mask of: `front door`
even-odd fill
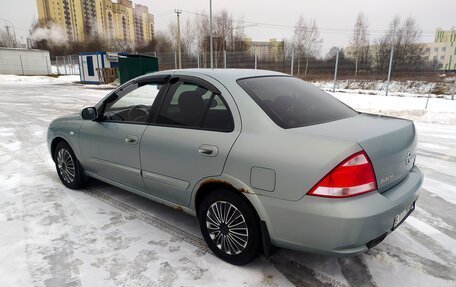
[[[79,138],[79,142],[82,153],[82,162],[84,169],[96,176],[111,180],[123,185],[137,190],[144,191],[144,184],[142,179],[139,152],[140,140],[147,126],[152,110],[153,104],[164,83],[151,81],[130,84],[115,92],[112,96],[108,98],[108,102],[101,109],[103,114],[100,121],[85,121],[80,129]]]
[[[240,132],[240,123],[239,116],[233,117],[238,111],[228,108],[235,106],[230,94],[220,86],[221,91],[213,86],[204,82],[181,77],[171,79],[171,85],[165,97],[155,122],[147,127],[142,138],[140,151],[144,182],[147,190],[150,194],[175,203],[186,206],[190,204],[192,190],[196,183],[207,176],[216,176],[222,173],[225,161],[231,148]]]

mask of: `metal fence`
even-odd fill
[[[456,93],[456,75],[455,71],[441,71],[427,67],[393,66],[392,58],[389,56],[385,60],[387,64],[382,68],[376,68],[372,67],[372,63],[360,63],[348,58],[336,56],[326,60],[310,58],[310,59],[303,58],[299,59],[292,51],[286,55],[278,53],[274,55],[257,54],[254,52],[242,52],[214,51],[213,68],[241,68],[260,69],[276,71],[290,74],[309,81],[333,81],[333,90],[337,89],[337,80],[375,81],[384,81],[386,95],[388,95],[389,83],[392,80],[405,81],[425,81],[441,83],[447,86],[445,93]],[[210,68],[210,52],[201,52],[193,55],[182,54],[182,68]],[[168,53],[146,53],[158,57],[160,70],[173,69],[178,69],[178,57],[176,52]],[[452,83],[448,82],[454,80],[454,88]]]
[[[37,50],[19,49],[0,48],[0,74],[30,75],[47,75],[51,74],[50,56],[48,51]]]
[[[79,69],[78,56],[76,55],[71,55],[69,56],[55,56],[53,60],[52,58],[51,64],[52,62],[52,70],[53,74],[62,75],[79,75]]]
[[[452,71],[441,71],[428,68],[421,68],[402,66],[392,67],[392,58],[384,59],[388,64],[383,69],[372,68],[371,63],[358,63],[351,59],[337,56],[326,60],[310,58],[298,58],[293,51],[286,53],[278,53],[271,55],[246,52],[214,51],[213,68],[239,68],[271,70],[290,74],[309,81],[333,81],[333,90],[337,89],[337,81],[344,80],[355,80],[359,82],[380,81],[385,81],[385,92],[388,96],[389,84],[390,80],[409,81],[427,81],[445,84],[443,93],[455,95],[456,91],[456,73]],[[56,56],[52,61],[52,73],[60,75],[75,75],[79,73],[78,55],[70,56]],[[210,52],[205,52],[190,54],[182,54],[182,68],[210,68]],[[158,57],[160,70],[178,69],[178,57],[177,52],[160,53],[154,52],[144,54]]]

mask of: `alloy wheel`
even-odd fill
[[[246,221],[242,213],[231,203],[224,201],[216,201],[208,209],[206,215],[206,225],[209,235],[216,247],[225,253],[231,255],[237,255],[243,252],[247,245],[249,238],[249,234]]]
[[[69,151],[63,148],[58,151],[57,156],[57,163],[58,169],[60,174],[67,183],[71,183],[74,181],[75,177],[75,166],[74,161]]]

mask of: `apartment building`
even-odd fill
[[[79,0],[37,0],[37,8],[40,21],[45,24],[54,23],[60,26],[66,33],[67,39],[71,41],[84,41],[85,37],[82,10],[82,2]]]
[[[453,29],[447,30],[437,29],[435,36],[434,43],[430,43],[426,44],[425,52],[430,61],[435,68],[442,70],[456,70],[456,32],[455,28],[451,28]]]
[[[90,37],[96,35],[101,37],[110,41],[119,41],[130,44],[143,44],[149,42],[154,36],[154,18],[152,14],[149,14],[148,7],[137,4],[134,7],[132,1],[128,0],[119,0],[115,1],[107,0],[36,0],[37,4],[39,19],[44,25],[54,23],[62,27],[66,34],[68,40],[81,42]]]
[[[253,55],[256,54],[258,58],[262,59],[273,60],[277,61],[283,55],[284,47],[284,41],[277,41],[274,37],[268,41],[254,41],[250,38],[246,38],[246,43],[249,48],[249,52]]]

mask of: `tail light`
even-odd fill
[[[307,195],[332,198],[344,198],[356,196],[376,190],[377,186],[374,171],[371,163],[368,157],[364,151],[362,151],[352,155],[342,162],[335,168],[331,171],[307,193]]]

